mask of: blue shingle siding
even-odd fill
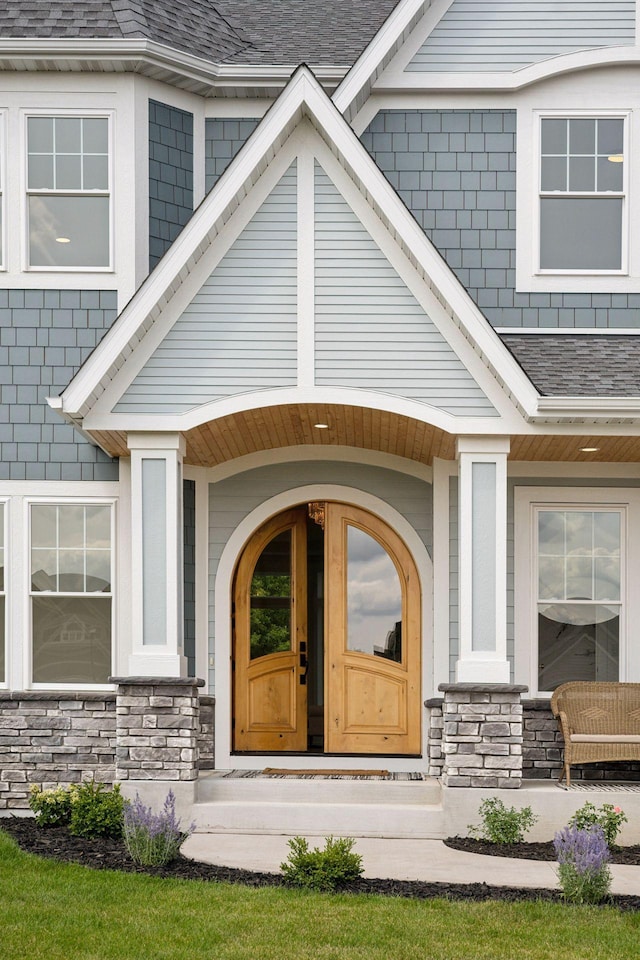
[[[187,659],[189,676],[195,676],[195,591],[196,575],[195,552],[195,482],[190,480],[183,480],[183,538],[184,620],[184,654]]]
[[[233,119],[210,119],[205,121],[205,191],[209,192],[245,143],[260,121],[256,119]]]
[[[153,269],[193,214],[193,115],[174,107],[150,100],[149,105],[149,266]]]
[[[84,439],[47,405],[46,398],[59,395],[111,325],[116,316],[117,296],[116,291],[38,290],[0,290],[0,479],[35,480],[118,480],[118,464]]]
[[[364,145],[476,303],[495,327],[640,328],[640,294],[518,293],[515,289],[516,227],[516,112],[506,111],[380,111],[361,137]]]

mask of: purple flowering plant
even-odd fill
[[[182,829],[181,820],[176,817],[175,804],[175,796],[171,789],[166,798],[161,812],[157,813],[143,804],[138,794],[133,802],[126,805],[124,813],[123,835],[126,847],[133,861],[141,865],[163,865],[176,858],[182,844],[195,829],[195,822],[186,830]]]
[[[554,846],[558,863],[558,877],[566,900],[575,903],[598,903],[608,895],[611,883],[611,875],[608,865],[610,858],[610,853],[602,826],[597,823],[582,829],[571,823],[555,835]]]

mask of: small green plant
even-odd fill
[[[507,809],[501,799],[494,797],[483,800],[479,808],[479,814],[481,822],[479,828],[469,824],[469,832],[472,837],[498,844],[511,844],[523,841],[525,833],[534,825],[538,818],[529,806],[518,810],[513,807]]]
[[[307,840],[301,837],[295,837],[289,840],[290,853],[286,861],[281,864],[281,869],[288,884],[316,890],[332,891],[344,886],[359,877],[363,873],[362,856],[352,851],[355,841],[351,838],[326,838],[324,850],[316,847],[310,850]]]
[[[121,795],[119,784],[114,785],[113,790],[107,791],[104,784],[87,781],[72,787],[71,814],[69,825],[69,832],[74,835],[90,838],[102,837],[121,838],[123,821],[124,799]]]
[[[571,823],[555,835],[554,845],[558,862],[558,877],[566,901],[578,904],[593,904],[601,902],[609,893],[611,882],[611,875],[608,865],[610,854],[602,826],[594,824],[582,829]]]
[[[195,828],[195,822],[186,830],[181,830],[181,822],[175,815],[175,794],[170,790],[164,802],[163,809],[159,814],[155,814],[151,807],[145,807],[138,794],[132,803],[127,804],[124,811],[124,819],[123,834],[126,847],[134,862],[143,865],[165,865],[177,857],[180,847]]]
[[[602,828],[607,845],[611,848],[615,847],[619,831],[628,818],[620,807],[605,802],[598,810],[592,802],[587,802],[569,819],[569,824],[583,830],[598,824]]]
[[[38,826],[59,826],[68,825],[71,815],[71,806],[72,796],[70,787],[57,786],[57,788],[45,790],[37,784],[32,784],[29,791],[29,807],[34,812]]]

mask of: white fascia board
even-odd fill
[[[141,62],[151,67],[168,69],[185,78],[216,86],[263,86],[267,85],[285,86],[298,65],[220,64],[157,42],[141,38],[117,39],[52,38],[42,39],[0,39],[0,69],[9,67],[18,60],[22,69],[46,69],[49,62],[54,69],[66,72],[78,65],[76,69],[86,69],[87,61],[92,61],[107,72],[112,72],[114,61],[129,63],[136,73]],[[324,64],[310,67],[321,81],[331,85],[339,83],[349,71],[348,65],[328,65]]]
[[[539,397],[535,418],[544,417],[556,418],[565,421],[569,418],[575,418],[576,420],[609,421],[613,418],[617,420],[637,420],[640,416],[640,398],[636,397],[629,398],[603,397]]]
[[[633,65],[640,63],[640,49],[634,45],[601,48],[560,55],[523,67],[517,71],[487,72],[476,71],[443,73],[397,72],[385,74],[374,84],[375,92],[402,93],[421,91],[437,92],[478,91],[488,92],[499,91],[511,92],[518,91],[544,80],[583,70],[608,66]]]
[[[373,81],[389,57],[395,53],[406,32],[421,18],[426,9],[431,5],[430,0],[401,0],[357,60],[333,95],[333,100],[340,113],[345,114],[357,98]]]
[[[279,145],[303,115],[308,116],[333,153],[339,157],[382,221],[452,318],[526,416],[535,413],[539,393],[436,250],[323,89],[306,67],[301,67],[210,194],[203,202],[153,273],[146,281],[62,395],[64,411],[73,416],[81,416],[88,401],[95,396],[103,378],[110,378],[109,371],[122,364],[122,354],[129,350],[162,301],[170,298],[172,288],[193,256],[202,251],[216,225],[227,221],[231,205],[247,192],[251,180],[277,151]]]

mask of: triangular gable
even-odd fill
[[[90,431],[146,429],[185,429],[243,406],[223,398],[181,415],[174,406],[172,415],[147,417],[113,411],[159,348],[168,349],[167,333],[183,314],[195,310],[194,302],[216,266],[221,264],[240,235],[236,226],[246,226],[298,156],[298,257],[308,257],[298,275],[298,386],[286,387],[279,378],[277,388],[262,387],[264,403],[319,402],[382,404],[364,389],[337,395],[338,389],[318,387],[313,381],[313,288],[309,238],[313,236],[313,218],[307,217],[307,195],[313,192],[313,154],[365,224],[375,222],[383,250],[461,362],[475,384],[501,414],[516,417],[536,410],[537,392],[428,239],[307,68],[299,68],[291,82],[153,272],[55,405],[68,419]],[[397,412],[422,418],[409,399],[395,402]],[[453,428],[456,415],[444,411],[434,422]],[[178,350],[178,336],[170,349]],[[471,413],[478,424],[483,419]]]
[[[133,412],[182,414],[198,406],[221,398],[259,389],[295,386],[297,379],[297,177],[295,161],[255,214],[130,385],[113,410],[119,413]]]
[[[415,298],[321,166],[315,163],[315,198],[316,220],[315,249],[315,381],[318,386],[343,387],[380,391],[423,402],[457,416],[496,416],[497,411],[435,324]]]

